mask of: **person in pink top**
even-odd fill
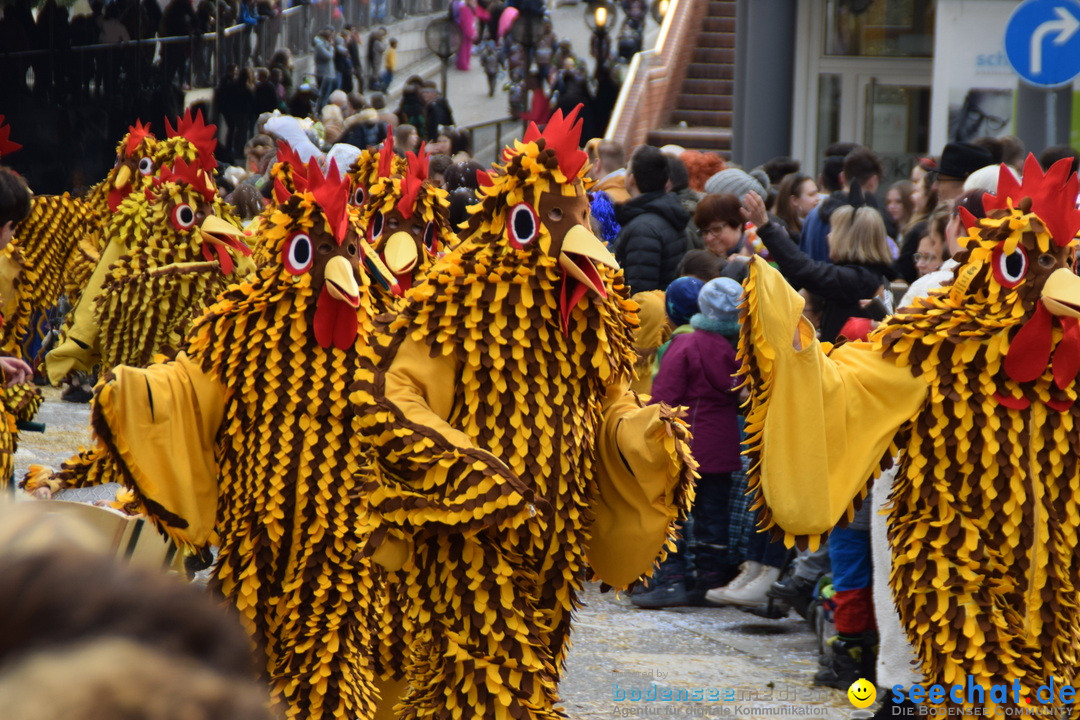
[[[485,8],[478,6],[477,0],[454,0],[452,7],[452,13],[462,31],[462,43],[458,53],[456,66],[460,70],[470,70],[473,45],[476,40],[478,31],[477,20],[488,20],[490,16]]]

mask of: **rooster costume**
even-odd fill
[[[275,186],[276,205],[260,225],[260,243],[273,257],[245,281],[232,286],[194,323],[185,348],[174,361],[142,369],[119,366],[106,376],[94,404],[92,419],[100,450],[117,469],[116,478],[130,489],[128,510],[146,513],[175,542],[199,552],[213,543],[220,548],[210,585],[235,605],[247,630],[265,653],[264,667],[275,697],[289,718],[350,720],[373,716],[377,696],[368,605],[382,572],[360,556],[361,508],[355,496],[366,464],[354,434],[347,388],[371,327],[372,307],[365,276],[359,272],[359,210],[349,204],[349,186],[333,167],[325,178],[314,162],[305,169],[292,168],[293,192]]]
[[[893,565],[890,583],[903,628],[916,651],[927,684],[978,684],[987,689],[986,708],[993,707],[988,688],[1019,681],[1024,691],[1012,710],[1033,708],[1024,698],[1055,677],[1057,685],[1076,683],[1080,640],[1080,562],[1076,553],[1080,514],[1080,383],[1080,281],[1072,271],[1080,213],[1074,206],[1080,184],[1065,160],[1044,174],[1033,157],[1028,157],[1021,185],[1003,165],[996,196],[985,197],[986,220],[963,216],[969,232],[953,282],[888,318],[867,340],[834,347],[818,344],[801,313],[803,303],[778,273],[759,260],[751,262],[740,351],[750,399],[747,420],[752,485],[764,527],[778,526],[790,542],[815,545],[819,536],[854,511],[853,499],[865,496],[866,480],[897,457],[896,480],[889,502],[887,526]]]
[[[380,354],[374,381],[358,380],[352,400],[378,420],[368,437],[380,454],[383,482],[367,497],[387,536],[404,537],[414,548],[401,571],[407,629],[396,640],[409,688],[397,709],[399,718],[559,718],[557,686],[569,645],[570,624],[587,566],[609,584],[624,588],[650,569],[688,508],[694,471],[684,424],[662,405],[643,407],[627,389],[632,375],[635,309],[613,259],[588,229],[586,155],[577,148],[581,126],[576,110],[565,118],[557,112],[542,135],[534,124],[491,176],[484,176],[460,244],[433,264],[425,279],[410,290]]]

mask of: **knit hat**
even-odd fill
[[[715,174],[705,182],[705,192],[709,194],[725,193],[735,195],[740,201],[747,193],[752,191],[759,195],[763,201],[767,201],[767,192],[760,182],[744,171],[736,168],[728,168]]]
[[[706,282],[699,293],[698,302],[701,313],[712,321],[738,320],[739,308],[743,293],[741,285],[731,278],[721,277]]]
[[[739,335],[739,306],[743,293],[742,286],[732,278],[721,277],[709,281],[703,286],[698,299],[701,312],[691,318],[690,324],[696,329],[715,333],[731,338]]]
[[[695,277],[684,276],[676,279],[670,283],[666,291],[665,300],[666,310],[669,317],[676,326],[686,325],[693,315],[699,313],[698,297],[701,290],[704,285],[703,281]]]

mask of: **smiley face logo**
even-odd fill
[[[852,705],[857,708],[866,708],[873,704],[876,698],[876,686],[868,680],[860,678],[851,685],[848,690],[848,698]]]

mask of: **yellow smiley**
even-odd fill
[[[873,704],[876,698],[876,686],[868,680],[860,678],[851,685],[848,690],[848,697],[853,706],[857,708],[866,708]]]

